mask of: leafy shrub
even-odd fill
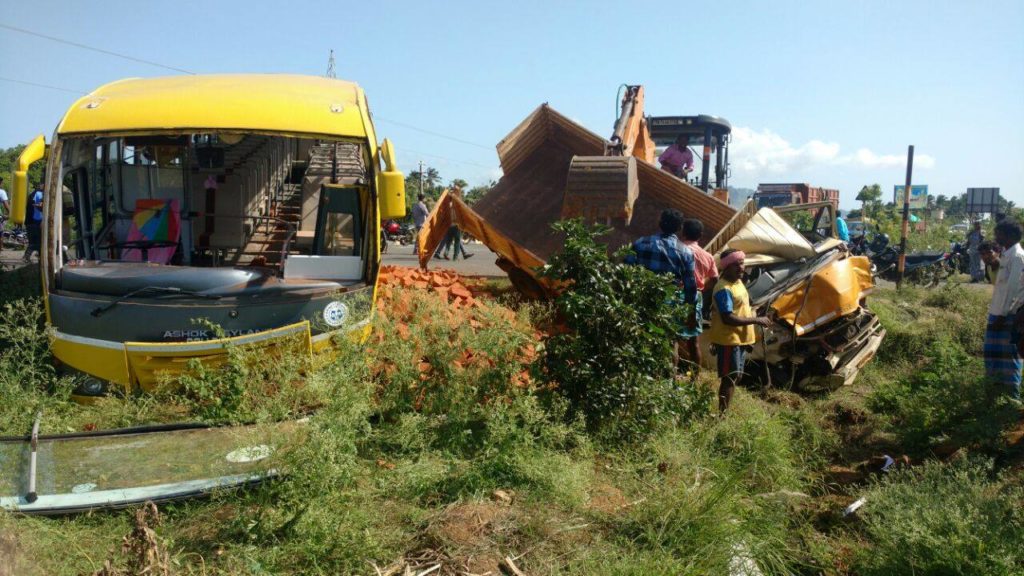
[[[980,359],[970,356],[959,346],[947,340],[940,340],[932,345],[916,369],[901,378],[881,381],[872,392],[868,404],[871,409],[889,417],[894,432],[900,437],[904,447],[910,450],[925,450],[939,443],[952,441],[955,445],[980,445],[987,448],[995,447],[1005,426],[1015,418],[1016,412],[1009,402],[999,396],[996,389],[985,379]]]
[[[188,370],[174,381],[163,382],[157,394],[166,402],[180,404],[191,418],[212,422],[230,422],[275,421],[300,415],[319,405],[327,393],[323,388],[308,385],[304,380],[309,368],[309,357],[301,337],[283,338],[271,348],[256,346],[228,346],[223,360],[211,362],[193,359],[188,362]],[[213,327],[217,333],[220,327]]]
[[[1021,574],[1024,569],[1024,509],[1021,505],[1024,491],[1003,486],[998,476],[993,476],[991,462],[966,461],[947,465],[931,462],[919,467],[894,473],[875,485],[867,495],[867,503],[863,509],[864,529],[873,546],[864,550],[857,560],[856,572],[865,576],[897,574],[974,574],[991,576]]]
[[[543,273],[549,278],[572,287],[556,298],[555,309],[569,330],[549,338],[545,344],[543,361],[544,377],[569,401],[569,416],[583,415],[590,430],[606,438],[628,439],[649,434],[664,423],[684,420],[707,409],[708,398],[692,386],[676,386],[672,379],[674,368],[672,364],[675,335],[685,313],[684,307],[671,305],[676,289],[670,278],[652,273],[641,266],[620,265],[608,257],[606,248],[595,240],[606,231],[603,227],[587,228],[579,219],[555,223],[554,229],[566,235],[564,249],[550,259]]]

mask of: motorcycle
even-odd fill
[[[413,225],[409,224],[400,224],[395,223],[396,229],[392,237],[398,241],[401,246],[410,245],[414,243],[415,239],[415,229]]]
[[[948,266],[952,272],[962,274],[970,274],[970,258],[966,243],[960,242],[953,242],[950,249]]]
[[[8,229],[5,220],[0,220],[0,229],[2,229],[2,243],[6,245],[11,244],[17,245],[20,248],[27,246],[28,242],[27,229],[23,226],[19,226],[12,229]]]
[[[905,261],[904,278],[914,283],[926,286],[935,286],[950,275],[952,271],[949,264],[950,254],[943,251],[927,251],[906,254]],[[872,262],[872,269],[875,275],[891,281],[896,281],[899,250],[892,245],[887,234],[876,234],[867,246],[866,254]]]
[[[400,226],[395,220],[389,220],[381,224],[381,253],[387,253],[390,243],[396,239],[396,237],[400,232]]]

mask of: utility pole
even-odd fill
[[[906,248],[909,222],[909,218],[912,178],[912,171],[914,151],[914,146],[910,144],[908,151],[906,175],[903,206],[902,217],[900,248],[897,267],[897,289],[900,289],[903,281],[905,269]]]
[[[422,159],[419,163],[419,194],[422,195],[424,194],[424,184],[423,163]]]

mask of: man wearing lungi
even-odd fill
[[[1022,359],[1016,346],[1021,334],[1018,316],[1024,303],[1024,252],[1020,245],[1022,233],[1020,224],[1006,218],[995,227],[995,240],[1003,249],[999,262],[999,267],[992,299],[988,313],[988,320],[984,343],[984,356],[986,375],[1002,388],[1002,392],[1010,395],[1016,399],[1020,399]]]

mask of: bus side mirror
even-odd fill
[[[14,175],[14,183],[11,200],[11,210],[10,219],[15,224],[23,224],[25,220],[25,215],[28,198],[28,170],[33,163],[43,158],[45,151],[45,139],[43,135],[39,135],[24,149],[18,159]]]
[[[379,150],[380,157],[384,165],[384,169],[379,174],[377,190],[379,212],[381,220],[403,218],[406,214],[405,181],[404,176],[397,168],[392,145],[389,140],[385,138]]]

